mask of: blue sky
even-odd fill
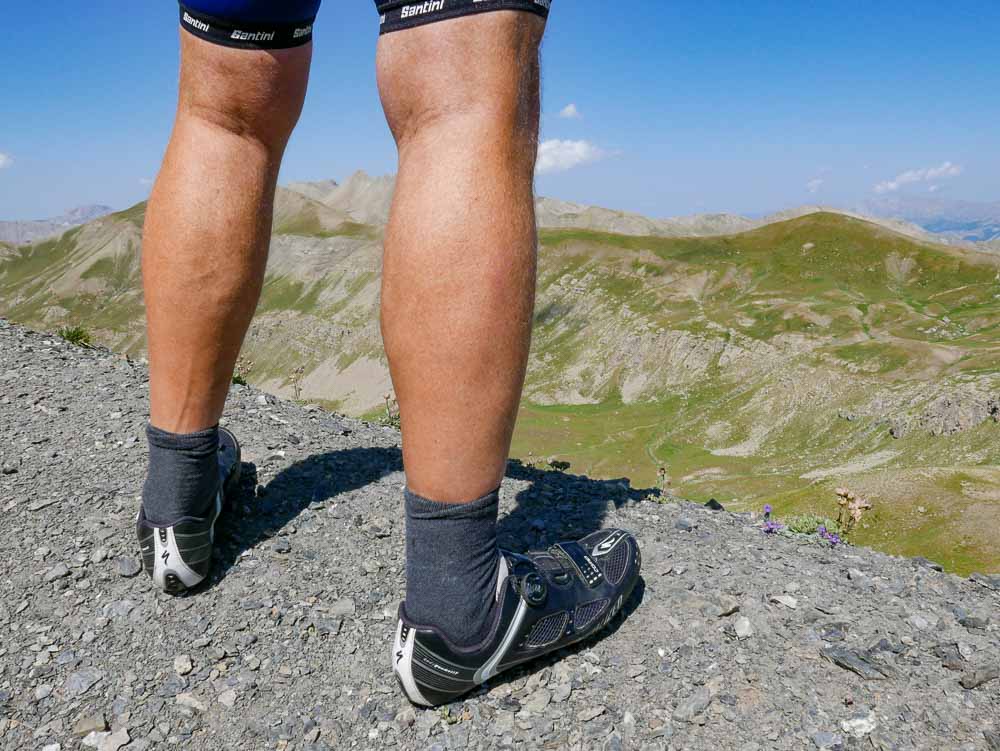
[[[539,193],[660,216],[707,211],[763,212],[813,202],[852,206],[878,194],[929,194],[974,200],[1000,200],[1000,4],[992,0],[933,2],[922,0],[757,0],[632,0],[554,0],[544,51],[543,140],[549,141]],[[176,94],[177,36],[176,6],[168,0],[40,0],[7,4],[0,65],[0,219],[46,217],[83,203],[107,203],[120,209],[143,198],[167,140]],[[287,154],[281,181],[344,177],[357,168],[381,174],[394,171],[395,151],[380,112],[372,67],[378,21],[371,0],[326,0],[317,27],[313,77],[304,115]],[[559,115],[571,103],[579,116]]]

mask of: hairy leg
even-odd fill
[[[399,172],[385,245],[382,297],[382,331],[401,414],[407,485],[414,494],[445,503],[464,503],[493,491],[503,478],[528,356],[535,290],[536,238],[533,192],[539,113],[539,47],[545,20],[526,12],[498,11],[386,34],[379,41],[377,64],[379,86],[386,115],[399,149]]]
[[[146,306],[151,388],[151,422],[155,427],[175,433],[192,433],[218,424],[230,383],[234,365],[260,294],[270,237],[274,191],[283,151],[300,113],[306,89],[312,44],[288,50],[264,51],[239,50],[213,45],[182,31],[180,97],[173,133],[149,202],[143,239],[143,274]]]

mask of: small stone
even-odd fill
[[[821,655],[838,666],[855,673],[866,680],[883,680],[888,677],[886,673],[867,658],[854,651],[840,647],[832,646],[821,649]]]
[[[602,705],[598,705],[594,706],[588,707],[577,713],[577,720],[580,722],[588,722],[604,714],[606,710],[606,707]]]
[[[971,616],[960,618],[958,623],[968,630],[985,630],[989,625],[989,619]]]
[[[83,738],[89,735],[93,732],[103,732],[108,730],[107,722],[103,714],[81,716],[74,724],[72,730],[73,735]]]
[[[736,619],[734,623],[734,630],[738,639],[747,639],[754,635],[754,631],[753,627],[748,617],[741,616]]]
[[[567,701],[572,692],[572,687],[570,683],[562,683],[557,685],[553,688],[551,702],[561,703]]]
[[[73,673],[68,677],[66,682],[63,687],[63,691],[67,698],[76,698],[84,694],[89,690],[105,676],[102,672],[92,668],[88,668]]]
[[[847,733],[856,738],[860,739],[874,731],[877,726],[876,716],[873,710],[865,714],[856,716],[841,722],[841,728]]]
[[[103,548],[99,548],[94,550],[90,558],[91,563],[98,564],[102,562],[107,558],[108,554],[107,549]]]
[[[36,701],[40,701],[48,697],[52,692],[52,687],[47,684],[43,684],[36,687],[34,691],[34,696]]]
[[[682,517],[675,522],[674,527],[679,530],[689,532],[693,531],[696,527],[696,525],[692,520]]]
[[[727,617],[734,614],[740,610],[740,605],[739,601],[732,597],[725,595],[721,595],[717,598],[715,614],[718,617]]]
[[[194,667],[191,657],[185,654],[176,656],[173,661],[173,666],[174,670],[178,675],[185,676],[191,673]]]
[[[61,751],[61,745],[58,743],[53,743],[42,747],[42,751]]]
[[[538,714],[542,713],[551,701],[552,697],[551,692],[545,689],[539,689],[532,694],[528,698],[522,705],[522,709],[532,714]]]
[[[1000,678],[1000,666],[984,666],[969,671],[961,678],[960,682],[963,687],[970,690],[977,688],[987,683]]]
[[[841,736],[827,731],[821,731],[813,734],[812,739],[815,746],[820,749],[832,749],[842,745],[843,742]]]
[[[176,696],[176,702],[178,705],[190,708],[199,712],[204,712],[207,708],[203,702],[192,694],[188,693],[181,693]]]
[[[291,550],[291,543],[286,539],[280,538],[273,543],[272,548],[276,553],[283,554],[288,554]]]
[[[141,570],[141,565],[134,557],[123,556],[115,559],[115,567],[118,575],[126,578],[130,578],[139,574]]]
[[[235,690],[230,689],[222,692],[218,697],[219,703],[228,708],[233,708],[237,700],[237,694]]]
[[[327,609],[328,613],[335,616],[354,616],[356,612],[356,606],[353,599],[346,598],[333,602]]]
[[[121,748],[129,744],[131,740],[129,732],[127,728],[122,728],[112,733],[107,734],[100,741],[98,747],[98,751],[120,751]]]
[[[775,595],[770,598],[771,602],[780,604],[790,609],[797,609],[798,601],[796,598],[789,595]]]
[[[695,717],[707,709],[712,700],[711,693],[707,687],[702,686],[696,690],[692,696],[680,703],[673,713],[672,717],[674,721],[691,723]]]
[[[931,623],[926,619],[919,615],[916,614],[907,619],[908,623],[919,631],[925,631],[931,628]]]
[[[58,563],[47,571],[42,578],[46,583],[50,583],[65,577],[69,574],[69,569],[67,565],[63,563]]]
[[[89,734],[81,740],[83,745],[92,748],[98,749],[104,739],[112,734],[109,732],[102,732],[94,731]]]

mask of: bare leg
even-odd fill
[[[411,492],[444,503],[462,503],[481,497],[498,487],[504,473],[529,351],[536,268],[536,234],[533,193],[539,110],[538,48],[544,27],[543,19],[527,13],[501,11],[437,23],[381,37],[378,50],[378,80],[384,108],[399,149],[400,163],[396,191],[386,238],[382,299],[382,330],[402,419],[404,463]]]
[[[180,99],[173,134],[148,206],[143,241],[143,273],[147,316],[151,390],[151,422],[158,428],[176,433],[192,433],[218,424],[236,360],[260,293],[270,237],[274,191],[283,151],[302,108],[313,45],[270,52],[238,50],[212,45],[182,31]]]

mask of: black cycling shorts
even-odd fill
[[[298,46],[311,41],[314,22],[322,0],[181,0],[180,17],[182,28],[205,40],[226,46],[255,49],[278,49]],[[406,3],[395,0],[374,0],[380,19],[381,34],[429,23],[478,13],[501,10],[516,10],[534,13],[546,17],[552,0],[412,0]]]

